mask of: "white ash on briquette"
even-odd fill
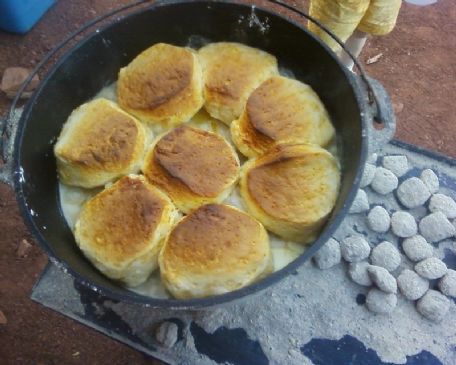
[[[365,191],[361,189],[359,189],[351,207],[349,211],[349,213],[355,214],[357,213],[361,213],[368,210],[369,208],[369,204],[367,195]]]
[[[379,289],[387,293],[391,293],[396,294],[397,292],[397,284],[396,280],[385,268],[377,266],[370,265],[367,270],[372,281],[377,287]]]
[[[364,286],[371,286],[373,283],[371,279],[367,270],[367,268],[371,265],[367,261],[363,261],[359,262],[349,263],[348,273],[349,277],[356,283],[359,285]]]
[[[360,187],[363,188],[368,186],[369,185],[370,185],[374,178],[376,170],[376,166],[372,164],[368,163],[366,163],[362,177],[360,183]]]
[[[448,238],[452,237],[456,232],[456,228],[448,219],[442,212],[439,211],[428,215],[421,219],[419,223],[419,229],[420,233],[427,241],[432,243],[441,241]]]
[[[383,159],[382,163],[383,167],[389,170],[394,173],[397,177],[401,177],[402,176],[409,170],[407,157],[402,155],[397,155],[399,156],[387,156],[383,157]]]
[[[400,202],[406,207],[410,209],[423,205],[426,201],[430,198],[431,194],[429,190],[422,180],[415,177],[411,177],[400,184],[397,190],[397,196]]]
[[[155,332],[155,338],[158,343],[162,346],[166,348],[171,348],[177,342],[178,336],[178,325],[173,322],[167,321],[163,321],[158,327]]]
[[[402,242],[402,248],[406,256],[412,261],[417,262],[433,256],[434,250],[433,246],[428,243],[425,238],[420,235],[415,235],[415,236],[407,238]]]
[[[379,266],[384,268],[390,272],[396,270],[399,266],[401,262],[401,255],[397,249],[392,243],[387,241],[383,241],[373,248],[371,252],[370,259],[372,265]]]
[[[340,244],[341,253],[343,258],[348,262],[357,262],[361,261],[365,259],[369,256],[370,252],[370,245],[363,236],[357,235],[351,235],[353,236],[346,237]]]
[[[330,238],[317,252],[313,257],[315,263],[319,269],[328,269],[337,264],[341,262],[341,251],[339,242],[332,238]]]
[[[366,302],[367,308],[372,312],[382,314],[388,314],[392,312],[396,306],[397,302],[397,298],[396,294],[386,293],[376,288],[371,288],[367,295]]]
[[[437,176],[432,169],[426,169],[424,170],[423,170],[420,176],[420,178],[426,186],[430,192],[431,193],[433,194],[439,191],[439,187],[440,185],[439,180]]]
[[[395,175],[389,170],[382,167],[377,167],[375,173],[374,177],[370,185],[372,189],[378,193],[378,194],[385,195],[390,193],[397,188],[398,184],[398,179],[396,175]]]
[[[429,288],[429,281],[423,278],[413,271],[405,268],[397,278],[397,284],[402,294],[409,300],[416,300],[422,297],[426,293]]]
[[[416,235],[418,229],[417,224],[414,217],[410,213],[403,211],[399,211],[392,214],[391,219],[391,227],[392,231],[395,235],[399,237],[404,238],[410,237]]]
[[[428,290],[422,298],[418,300],[417,305],[417,310],[426,318],[431,321],[436,322],[440,322],[444,317],[448,311],[450,307],[450,300],[445,296],[439,292],[435,290]]]
[[[443,213],[448,219],[456,218],[456,202],[450,197],[446,195],[442,194],[434,194],[431,198],[429,204],[429,209],[431,212],[435,212],[439,211]]]
[[[445,295],[451,297],[456,298],[456,271],[454,270],[448,269],[446,274],[440,280],[438,285],[441,292]]]
[[[376,206],[371,209],[367,216],[367,223],[370,229],[376,232],[383,233],[387,232],[390,227],[390,216],[386,209],[380,206]]]
[[[434,279],[438,279],[445,275],[447,271],[447,267],[445,263],[441,260],[435,257],[431,257],[419,262],[415,266],[415,271],[422,277],[430,280]]]

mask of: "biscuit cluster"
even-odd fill
[[[315,240],[335,205],[340,185],[340,170],[337,159],[324,148],[334,142],[335,131],[324,105],[311,87],[299,81],[280,76],[275,56],[239,43],[210,43],[198,51],[162,43],[156,44],[144,51],[119,72],[117,83],[117,103],[99,97],[75,109],[69,117],[54,148],[61,183],[86,189],[103,189],[84,203],[74,228],[75,240],[82,252],[103,274],[130,287],[141,285],[157,267],[165,287],[176,299],[206,297],[236,290],[262,278],[274,269],[268,231],[285,240],[306,244]],[[203,108],[210,116],[229,126],[230,138],[188,123]],[[223,203],[235,189],[239,189],[245,211]],[[160,126],[161,134],[152,133],[153,126]]]

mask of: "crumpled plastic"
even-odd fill
[[[394,28],[401,4],[401,0],[311,0],[309,12],[309,15],[319,21],[335,34],[341,41],[345,42],[356,29],[374,35],[383,35],[388,33]],[[323,40],[328,46],[334,50],[339,50],[340,48],[334,40],[325,32],[313,23],[309,21],[309,29]]]

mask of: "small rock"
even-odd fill
[[[23,239],[19,244],[16,252],[17,256],[22,258],[27,256],[32,246],[26,239]]]
[[[7,319],[2,310],[0,310],[0,325],[3,325],[7,324],[8,320],[7,322]]]
[[[430,198],[429,209],[431,212],[435,212],[439,211],[443,213],[448,219],[456,218],[456,202],[450,197],[443,194],[435,194]]]
[[[382,267],[391,272],[398,268],[401,262],[401,256],[399,252],[395,246],[391,242],[385,241],[379,244],[375,247],[372,250],[370,257],[371,262],[373,265]]]
[[[375,206],[371,210],[367,216],[367,224],[372,230],[376,232],[383,233],[388,231],[390,227],[390,217],[387,211],[383,207],[379,206]]]
[[[429,280],[441,278],[447,271],[447,267],[443,261],[435,257],[431,257],[417,263],[414,268],[417,273],[421,276]]]
[[[439,288],[442,293],[447,296],[456,298],[456,271],[454,270],[448,269],[447,273],[442,278],[439,282]]]
[[[372,181],[374,177],[376,169],[376,166],[372,164],[368,163],[366,163],[362,177],[360,183],[360,187],[363,188],[371,184]]]
[[[378,157],[377,153],[373,153],[368,157],[367,162],[374,165],[375,165],[377,161]]]
[[[341,242],[340,246],[342,257],[348,262],[357,262],[361,261],[365,259],[369,256],[370,252],[370,247],[367,241],[361,236],[357,236],[353,235],[346,238]]]
[[[382,167],[378,167],[375,172],[374,178],[371,184],[372,189],[381,195],[385,195],[391,192],[398,187],[398,178],[390,171]]]
[[[177,342],[178,336],[178,327],[175,323],[167,321],[163,321],[159,326],[156,331],[155,335],[156,341],[166,348],[170,348]]]
[[[364,261],[360,262],[350,263],[349,266],[348,273],[350,278],[356,283],[363,286],[370,286],[372,285],[372,281],[366,269],[370,266],[368,262]]]
[[[450,238],[454,235],[456,231],[456,227],[452,224],[442,212],[435,212],[421,219],[419,223],[419,230],[422,236],[429,242],[438,242],[444,239]]]
[[[369,204],[366,192],[364,190],[360,189],[361,190],[358,190],[357,194],[350,209],[350,213],[360,213],[368,210],[369,208]]]
[[[367,270],[372,281],[379,289],[387,293],[397,293],[397,284],[396,280],[385,268],[377,266],[370,265]]]
[[[409,300],[416,300],[422,297],[426,292],[429,288],[429,282],[418,275],[418,274],[411,270],[405,269],[401,273],[397,278],[397,283],[400,290],[403,295]]]
[[[410,213],[402,211],[399,211],[392,214],[391,219],[391,227],[393,232],[396,236],[404,238],[409,237],[416,235],[418,229],[417,224],[414,217]]]
[[[429,320],[436,322],[440,322],[444,317],[448,311],[450,307],[450,300],[439,292],[435,290],[428,290],[426,294],[417,302],[417,309],[419,313]]]
[[[402,183],[397,190],[397,195],[399,200],[405,207],[410,208],[414,208],[423,205],[429,198],[431,194],[429,190],[420,178],[412,177],[402,182]]]
[[[5,69],[3,76],[1,81],[0,88],[9,98],[14,98],[17,92],[21,86],[31,73],[31,70],[21,67],[10,67]],[[37,75],[35,75],[23,94],[22,95],[23,98],[27,98],[31,96],[32,91],[37,87],[39,83],[39,79]]]
[[[391,313],[394,309],[397,303],[397,299],[396,294],[386,293],[375,288],[372,288],[367,295],[366,302],[367,308],[371,311],[375,313],[386,314]]]
[[[384,167],[392,172],[398,177],[400,177],[404,175],[409,169],[408,164],[407,157],[402,155],[398,155],[400,156],[387,156],[383,157],[383,167]]]
[[[403,111],[404,105],[403,103],[399,102],[393,102],[393,109],[395,114],[399,114]]]
[[[330,238],[316,253],[313,257],[313,259],[317,266],[321,269],[327,269],[337,264],[341,261],[341,252],[339,242],[332,238]]]
[[[439,188],[439,180],[437,176],[432,169],[426,169],[424,170],[423,170],[420,176],[420,178],[432,194],[438,192]]]
[[[420,261],[433,256],[433,246],[428,243],[425,238],[420,235],[416,235],[403,240],[402,247],[406,255],[410,260],[415,262]]]

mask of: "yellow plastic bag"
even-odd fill
[[[374,35],[383,35],[388,33],[394,28],[401,4],[401,0],[311,0],[309,12],[309,15],[319,21],[329,29],[344,42],[347,40],[356,29]],[[318,27],[309,21],[309,29],[318,36],[335,51],[341,49],[334,40]]]
[[[366,13],[359,24],[358,30],[374,35],[384,35],[389,33],[394,29],[402,1],[400,0],[371,0]]]
[[[319,21],[329,29],[344,42],[345,42],[358,26],[361,20],[364,16],[366,12],[370,2],[369,0],[311,0],[310,6],[309,15]],[[334,50],[338,50],[340,48],[334,40],[316,25],[309,21],[309,29],[323,40],[328,46]]]

